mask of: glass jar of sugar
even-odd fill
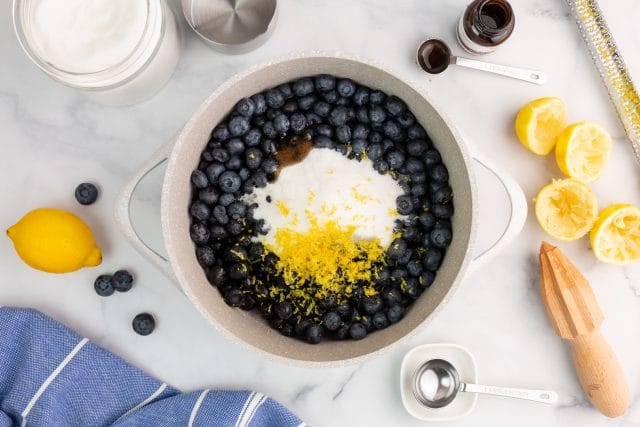
[[[158,91],[169,79],[178,61],[180,46],[179,35],[173,13],[164,0],[14,0],[13,7],[14,28],[22,48],[36,65],[52,78],[68,86],[81,90],[101,102],[114,105],[132,104],[144,100]]]

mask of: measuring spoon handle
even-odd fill
[[[452,57],[452,63],[461,66],[478,70],[485,71],[509,77],[526,81],[532,83],[541,85],[547,82],[547,75],[541,71],[495,64],[462,57]]]
[[[545,390],[536,390],[500,387],[472,384],[461,383],[460,387],[460,391],[486,394],[516,398],[551,404],[557,402],[558,396],[556,392]]]

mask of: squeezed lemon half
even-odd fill
[[[604,262],[620,265],[626,265],[640,260],[640,208],[629,204],[615,204],[603,210],[600,214],[590,234],[590,239],[592,248],[597,258]]]
[[[580,180],[587,183],[595,181],[601,174],[607,163],[612,144],[611,137],[603,127],[591,122],[580,122],[571,125],[564,129],[557,138],[556,145],[556,161],[561,171],[566,175]]]
[[[516,116],[515,127],[516,133],[521,143],[530,151],[539,155],[548,155],[553,149],[556,142],[556,138],[563,129],[567,120],[567,116],[564,103],[558,98],[552,97],[546,97],[531,101],[522,107]]]
[[[554,238],[563,241],[572,241],[584,236],[592,227],[598,216],[598,209],[596,196],[590,188],[582,182],[568,177],[568,179],[554,181],[546,186],[538,193],[535,203],[535,212],[537,219],[544,231]]]

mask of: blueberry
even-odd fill
[[[406,269],[410,276],[417,277],[421,275],[423,269],[422,266],[421,262],[417,260],[411,260],[406,264]]]
[[[405,159],[405,155],[401,151],[393,149],[387,153],[386,158],[387,162],[389,165],[390,169],[395,170],[400,169],[404,163]]]
[[[350,337],[354,340],[359,340],[364,338],[367,334],[367,330],[365,326],[361,323],[359,322],[354,322],[351,326],[349,330]]]
[[[312,323],[308,320],[303,318],[298,317],[298,318],[294,320],[294,330],[296,335],[300,337],[305,337],[308,328],[311,324]]]
[[[133,285],[133,275],[126,270],[117,270],[113,275],[113,287],[119,292],[126,292],[130,290]],[[197,254],[199,248],[206,248],[210,250],[213,257],[213,250],[206,246],[202,246],[195,250]],[[210,265],[214,264],[212,262]]]
[[[211,151],[211,155],[214,160],[218,162],[223,163],[227,161],[230,157],[230,156],[227,150],[223,148],[216,148]]]
[[[301,97],[298,100],[298,106],[300,110],[307,111],[311,109],[317,101],[317,97],[314,95],[309,95]]]
[[[379,90],[375,90],[370,93],[369,102],[374,105],[383,103],[386,97],[385,93]]]
[[[418,280],[418,284],[423,288],[426,288],[430,286],[433,282],[435,278],[434,272],[430,271],[423,271]]]
[[[362,106],[366,105],[369,101],[369,97],[370,91],[368,88],[360,86],[356,90],[353,97],[353,102],[358,106]]]
[[[98,196],[98,190],[94,184],[88,183],[81,183],[76,187],[75,192],[75,197],[78,202],[83,205],[91,205],[97,200]]]
[[[315,131],[316,135],[329,137],[329,138],[333,137],[333,133],[334,133],[333,127],[327,124],[321,124],[316,127]]]
[[[342,106],[338,106],[330,112],[329,119],[329,123],[334,126],[337,127],[344,125],[348,120],[348,109]]]
[[[405,129],[410,127],[415,124],[416,119],[415,118],[415,117],[412,113],[408,111],[404,111],[397,116],[396,119],[400,126]]]
[[[257,146],[261,143],[262,139],[262,133],[259,129],[255,128],[251,128],[244,136],[243,139],[245,143],[248,147],[253,147]]]
[[[230,204],[226,209],[227,214],[231,219],[237,220],[245,217],[246,213],[246,204],[241,201],[237,200]]]
[[[199,245],[203,245],[207,243],[210,237],[210,233],[206,225],[200,222],[194,222],[190,227],[190,236],[193,242]]]
[[[140,335],[146,336],[152,333],[155,328],[155,319],[151,314],[147,313],[140,313],[134,317],[132,323],[132,327],[135,332]]]
[[[265,113],[267,109],[267,107],[264,95],[261,93],[254,95],[251,98],[254,104],[255,108],[254,114],[260,115]]]
[[[290,128],[290,122],[288,117],[284,114],[280,114],[274,118],[274,127],[276,131],[277,132],[282,136],[286,135]]]
[[[96,293],[100,296],[106,297],[112,295],[115,291],[113,283],[112,276],[108,275],[100,275],[95,279],[94,284],[94,289]]]
[[[425,166],[423,162],[417,158],[415,157],[409,157],[406,161],[405,166],[407,173],[411,174],[411,175],[423,172],[425,170]]]
[[[342,321],[340,315],[334,311],[329,311],[324,315],[323,320],[323,324],[325,328],[329,331],[335,331],[341,327]]]
[[[374,169],[381,174],[386,174],[389,170],[389,166],[387,162],[381,159],[377,159],[379,160],[374,161]]]
[[[349,336],[350,324],[346,324],[342,326],[335,332],[334,337],[337,340],[346,340]]]
[[[323,101],[319,101],[314,105],[313,109],[314,113],[321,117],[327,117],[331,111],[331,105]]]
[[[226,146],[226,150],[229,155],[237,155],[242,153],[245,149],[245,145],[241,138],[232,138],[227,142]]]
[[[402,296],[400,292],[397,288],[392,287],[384,290],[382,294],[383,298],[385,302],[388,306],[392,306],[401,302],[402,298]]]
[[[335,144],[333,140],[330,138],[326,136],[320,135],[321,136],[317,136],[314,140],[316,149],[317,148],[328,148],[330,149],[335,148]]]
[[[262,169],[265,173],[270,174],[272,174],[276,172],[279,166],[277,160],[273,159],[267,159],[262,162]]]
[[[426,183],[427,179],[427,175],[426,172],[418,172],[420,173],[415,173],[410,176],[411,183]]]
[[[277,147],[274,141],[270,139],[266,139],[265,141],[264,139],[261,145],[262,151],[267,155],[271,154],[275,154],[277,151]]]
[[[315,77],[315,88],[320,91],[327,91],[331,90],[335,88],[336,82],[335,77],[329,75],[323,74],[325,75],[319,75]]]
[[[436,220],[434,216],[431,212],[421,212],[419,216],[419,221],[422,226],[426,229],[429,229],[435,225]]]
[[[374,132],[370,132],[369,137],[368,139],[370,143],[375,144],[380,144],[383,142],[384,138],[382,134],[376,131],[372,131]],[[383,152],[387,149],[383,147]]]
[[[418,124],[414,124],[407,129],[407,137],[410,139],[426,139],[427,137],[426,133],[423,127]]]
[[[444,204],[450,202],[453,197],[451,186],[446,185],[434,191],[431,197],[431,201],[435,204]]]
[[[360,159],[365,153],[367,149],[368,142],[364,139],[354,139],[351,145],[352,151],[357,158]]]
[[[293,100],[288,100],[282,108],[282,110],[285,114],[290,115],[294,113],[298,110],[298,106],[297,102]]]
[[[340,142],[344,144],[348,143],[351,139],[351,128],[347,125],[342,125],[335,128],[337,142]]]
[[[446,167],[442,164],[436,164],[436,165],[430,168],[429,171],[429,175],[432,180],[438,182],[444,182],[448,181],[449,177],[448,171],[447,171]]]
[[[226,207],[222,205],[216,205],[213,210],[213,216],[217,223],[222,224],[220,225],[225,225],[229,222],[229,218],[226,209]]]
[[[248,168],[254,170],[259,168],[261,164],[262,160],[262,151],[257,148],[251,148],[245,151],[245,163]]]
[[[276,130],[272,121],[268,121],[263,125],[262,130],[262,132],[265,137],[270,139],[275,138],[279,135],[278,134]]]
[[[360,123],[355,125],[351,131],[351,135],[353,139],[362,139],[367,140],[370,131],[368,127],[365,125]]]
[[[425,196],[428,192],[427,186],[423,183],[419,183],[411,186],[411,190],[410,191],[412,196],[416,197],[420,197]]]
[[[369,115],[369,109],[365,106],[360,106],[362,107],[357,107],[355,111],[357,121],[361,123],[362,124],[369,124],[370,122],[368,113]]]
[[[241,307],[244,302],[244,297],[241,290],[236,288],[232,288],[225,291],[223,296],[225,301],[229,306],[234,307]]]
[[[275,89],[271,89],[266,92],[265,96],[265,100],[268,107],[275,109],[281,108],[285,102],[283,95],[279,90]]]
[[[453,213],[453,206],[450,202],[445,204],[436,204],[431,207],[431,212],[433,216],[439,219],[448,219],[452,217]]]
[[[425,152],[422,157],[423,162],[424,162],[427,167],[428,168],[432,167],[440,163],[442,159],[438,151],[434,149],[430,149]]]
[[[247,117],[251,117],[255,113],[256,109],[256,105],[254,100],[247,98],[243,98],[236,104],[235,109],[240,115]]]
[[[297,134],[301,134],[307,127],[307,121],[305,115],[300,113],[293,113],[290,118],[290,125],[292,130]]]
[[[289,337],[293,337],[295,334],[294,327],[290,324],[286,322],[282,322],[275,328],[283,335]]]
[[[323,122],[323,120],[320,116],[313,112],[307,112],[305,115],[307,121],[307,125],[310,126],[314,126],[319,124]]]
[[[245,229],[245,225],[243,221],[236,220],[232,220],[227,224],[226,228],[229,233],[234,236],[237,236],[241,234]]]
[[[233,136],[240,136],[245,134],[249,130],[250,126],[250,122],[248,118],[240,115],[231,118],[228,123],[229,132]]]
[[[395,238],[392,242],[387,250],[387,254],[391,260],[397,260],[402,257],[407,250],[407,244],[405,240],[401,238]]]
[[[384,123],[383,130],[386,136],[395,142],[399,142],[403,140],[404,136],[402,128],[394,120],[389,120]]]
[[[206,175],[208,179],[209,182],[213,184],[217,184],[219,181],[219,176],[225,171],[225,167],[223,164],[219,163],[215,162],[217,163],[213,163],[206,168]]]
[[[325,101],[330,104],[334,104],[337,103],[340,98],[339,93],[335,90],[329,90],[331,91],[322,92],[321,95],[324,101]]]
[[[367,148],[367,156],[370,160],[375,161],[381,158],[383,153],[382,146],[379,144],[370,144]]]
[[[265,116],[266,115],[256,115],[258,116],[254,116],[251,120],[251,124],[256,127],[261,128],[267,120]]]
[[[214,265],[215,261],[214,251],[211,247],[207,246],[198,246],[196,249],[196,257],[201,266],[206,267],[210,267]],[[115,274],[114,277],[115,279]]]
[[[197,169],[192,172],[191,176],[191,180],[195,187],[199,189],[203,189],[208,187],[209,183],[209,181],[206,174],[200,170]]]
[[[377,105],[374,105],[369,108],[368,117],[372,125],[377,125],[379,128],[385,122],[386,118],[386,114],[385,110],[381,107]]]
[[[197,219],[201,221],[206,221],[210,216],[210,210],[208,206],[204,203],[196,199],[191,205],[189,211],[192,216]]]
[[[296,81],[293,85],[293,91],[297,97],[303,97],[310,94],[314,92],[314,83],[311,77],[305,77]]]
[[[404,268],[395,268],[391,273],[391,278],[396,282],[401,282],[408,277],[408,273],[406,269]],[[404,256],[404,253],[401,255]]]
[[[334,148],[339,153],[343,155],[347,155],[349,152],[349,145],[337,143]]]
[[[238,156],[232,156],[234,157],[230,157],[230,158],[225,164],[226,169],[227,169],[231,171],[238,171],[242,168],[243,162],[242,164],[242,159]]]
[[[199,191],[198,195],[198,199],[204,203],[208,205],[214,205],[218,200],[219,194],[218,190],[214,187],[210,187]]]
[[[210,228],[210,238],[216,241],[221,241],[227,238],[228,236],[227,230],[221,225],[215,225]],[[225,221],[228,222],[228,219]]]
[[[439,268],[442,258],[442,254],[439,250],[434,248],[430,248],[424,255],[422,259],[423,267],[427,270],[431,271],[435,271]]]
[[[372,318],[372,322],[373,326],[377,329],[382,329],[386,328],[389,324],[387,317],[384,313],[380,312],[374,314]]]
[[[225,207],[229,206],[232,203],[236,200],[235,196],[233,194],[229,193],[223,193],[219,198],[219,204]]]
[[[422,235],[420,230],[415,226],[407,226],[404,231],[402,235],[402,237],[406,240],[410,242],[418,242],[420,239]]]
[[[276,87],[282,94],[286,101],[287,100],[294,97],[295,95],[293,91],[292,86],[290,83],[284,83]]]
[[[243,262],[233,263],[229,268],[229,273],[228,273],[230,278],[236,280],[240,280],[245,279],[248,275],[248,269],[247,265]]]
[[[415,277],[411,277],[405,281],[402,287],[404,294],[408,295],[411,299],[415,300],[420,296],[422,292],[422,288],[418,285],[418,281]]]
[[[214,128],[214,129],[212,133],[213,138],[214,138],[219,141],[223,141],[227,140],[230,136],[230,132],[226,124],[221,124]]]
[[[311,324],[306,329],[305,333],[307,342],[313,344],[317,344],[323,339],[324,331],[321,325]]]
[[[259,170],[254,173],[253,178],[255,186],[259,188],[263,188],[267,186],[268,180],[265,172]]]
[[[403,215],[407,215],[414,211],[415,207],[413,203],[412,198],[406,195],[401,195],[396,198],[396,207],[399,214]]]
[[[293,305],[288,302],[280,302],[276,304],[275,303],[274,311],[276,315],[279,318],[283,320],[287,320],[288,319],[292,316],[293,312]]]
[[[391,94],[386,100],[384,104],[386,110],[393,116],[397,116],[406,110],[407,107],[405,103],[397,97]]]
[[[377,295],[365,297],[362,302],[362,306],[365,312],[369,314],[373,314],[381,310],[383,306],[383,302],[381,298]]]
[[[404,314],[404,308],[399,304],[393,304],[389,309],[387,313],[387,318],[391,324],[400,321]]]
[[[352,80],[348,79],[342,79],[337,82],[336,88],[340,96],[347,98],[355,94],[356,90],[356,84]]]
[[[282,112],[278,109],[271,109],[271,108],[267,110],[266,117],[268,120],[273,121],[277,115],[282,114]]]
[[[247,180],[251,175],[251,171],[248,168],[244,167],[238,171],[238,174],[243,182]]]
[[[227,283],[228,277],[227,272],[224,267],[220,266],[213,266],[207,273],[207,280],[214,286],[218,287],[222,287]]]
[[[230,193],[234,193],[240,189],[242,183],[240,178],[236,172],[230,171],[225,171],[220,175],[219,180],[219,184],[220,188],[223,192]]]

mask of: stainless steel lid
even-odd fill
[[[191,28],[211,47],[224,53],[238,54],[247,52],[255,49],[262,45],[270,36],[275,26],[277,11],[277,0],[182,0],[182,6],[184,15]]]

